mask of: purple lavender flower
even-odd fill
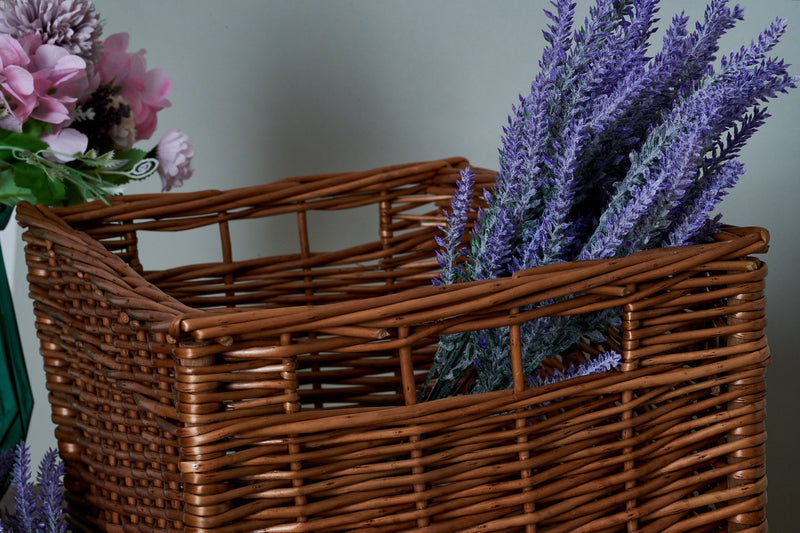
[[[609,86],[616,84],[621,71],[644,60],[644,46],[650,33],[655,4],[652,0],[640,0],[629,2],[598,1],[586,21],[584,30],[573,33],[574,46],[571,50],[567,40],[574,16],[574,3],[562,0],[554,4],[557,14],[545,13],[553,22],[544,35],[549,44],[540,63],[542,70],[532,84],[531,93],[521,101],[504,133],[497,187],[489,199],[489,206],[473,235],[473,256],[486,266],[475,264],[478,280],[505,272],[496,265],[507,256],[508,243],[524,243],[524,261],[510,257],[511,268],[536,266],[566,259],[563,252],[569,248],[575,233],[568,228],[582,225],[568,222],[574,196],[580,192],[580,168],[582,155],[587,149],[585,142],[602,129],[603,124],[595,123],[593,130],[587,122],[589,102]],[[629,12],[633,13],[630,23],[615,27]],[[533,229],[528,222],[538,217],[544,222]],[[593,54],[600,56],[602,60],[591,60]]]
[[[466,250],[462,243],[466,224],[468,220],[468,213],[472,204],[472,193],[474,182],[474,174],[469,167],[461,171],[456,190],[451,200],[451,213],[445,213],[447,225],[442,229],[445,233],[444,237],[436,236],[436,241],[440,248],[435,252],[441,269],[438,282],[447,285],[452,284],[459,280],[460,276],[457,263],[459,258],[463,257]]]
[[[726,31],[734,27],[737,21],[743,20],[743,9],[737,5],[732,9],[727,6],[728,0],[712,0],[706,8],[703,23],[696,23],[696,31],[687,38],[684,43],[685,48],[678,57],[684,58],[678,69],[672,70],[670,80],[665,80],[679,88],[679,93],[689,91],[715,59],[718,48],[718,41]]]
[[[31,472],[29,448],[21,441],[14,450],[11,481],[14,492],[14,512],[5,511],[5,516],[0,516],[0,531],[7,531],[13,533],[41,532],[46,533],[65,533],[67,529],[63,511],[64,500],[62,479],[64,472],[64,466],[55,450],[48,451],[40,463],[35,485],[31,480]]]
[[[678,246],[696,241],[700,237],[707,235],[715,227],[708,215],[716,206],[726,193],[726,189],[732,188],[744,172],[744,166],[736,159],[731,159],[726,161],[712,174],[705,176],[699,180],[694,195],[690,197],[675,216],[670,227],[660,243],[663,246]]]
[[[543,32],[544,37],[550,46],[545,48],[540,65],[542,72],[551,71],[555,65],[561,64],[566,60],[571,44],[571,31],[574,22],[575,2],[571,0],[551,0],[551,4],[556,8],[555,13],[548,10],[544,10],[544,15],[553,22],[547,26],[548,30]]]
[[[555,14],[548,11],[544,12],[553,22],[543,34],[550,46],[545,48],[540,65],[541,70],[531,85],[531,91],[526,97],[520,96],[520,107],[513,107],[504,132],[500,154],[500,168],[494,193],[489,198],[489,211],[495,205],[503,205],[512,210],[506,215],[518,226],[527,218],[534,216],[541,204],[537,196],[544,183],[541,155],[548,144],[548,132],[553,128],[552,119],[554,114],[550,108],[553,93],[558,90],[558,85],[565,69],[569,54],[574,16],[575,3],[570,0],[559,0],[551,4],[556,8]],[[480,239],[480,233],[474,232],[475,237]]]
[[[570,215],[580,184],[580,175],[577,170],[583,145],[590,133],[588,125],[580,118],[571,122],[565,133],[565,145],[556,145],[558,153],[550,168],[553,176],[552,196],[547,200],[542,214],[540,227],[546,235],[542,235],[533,242],[539,247],[538,251],[526,252],[537,258],[537,263],[533,266],[549,264],[568,260],[567,251],[572,247],[572,242],[577,236],[571,227]]]
[[[747,141],[765,121],[770,116],[766,109],[756,106],[751,113],[746,114],[739,124],[734,124],[729,132],[722,138],[717,139],[714,146],[710,152],[711,155],[707,158],[706,166],[713,167],[736,157]]]
[[[15,514],[8,519],[12,527],[20,531],[35,531],[37,525],[36,520],[35,497],[35,489],[31,479],[29,448],[23,443],[19,443],[15,449],[14,460],[14,465],[11,478],[14,491]]]
[[[737,159],[739,151],[768,116],[762,103],[794,87],[799,79],[791,76],[784,61],[767,56],[786,30],[786,21],[777,18],[754,42],[722,58],[714,68],[721,36],[743,18],[743,10],[725,0],[710,0],[702,21],[689,33],[689,18],[682,14],[672,17],[658,54],[650,60],[647,51],[659,0],[597,0],[580,30],[572,30],[575,4],[568,0],[553,0],[545,36],[547,44],[529,94],[521,97],[504,129],[496,187],[485,195],[486,207],[478,214],[458,282],[507,275],[516,270],[564,261],[614,257],[654,246],[683,244],[705,240],[718,221],[709,214],[744,170]],[[432,373],[438,373],[438,362],[446,362],[446,383],[439,391],[452,391],[470,372],[475,392],[510,386],[507,330],[503,329],[462,334],[441,344]],[[543,359],[563,351],[583,337],[595,335],[620,322],[617,309],[574,316],[547,317],[522,325],[523,365],[532,374]],[[440,259],[447,266],[448,242],[440,238]]]
[[[53,533],[66,533],[66,523],[63,516],[64,498],[62,480],[64,473],[64,465],[55,449],[51,449],[46,452],[40,464],[37,476],[37,483],[39,490],[36,496],[36,501],[39,512],[39,520],[43,523],[45,531]]]
[[[630,253],[653,245],[661,240],[658,236],[671,222],[669,215],[674,214],[683,194],[692,188],[691,181],[698,175],[706,153],[719,144],[719,138],[740,120],[747,121],[747,110],[757,103],[795,86],[795,78],[789,76],[782,61],[764,59],[763,54],[773,47],[786,26],[779,19],[759,37],[758,41],[738,54],[733,54],[718,74],[709,68],[697,90],[679,102],[660,124],[653,128],[616,192],[600,219],[595,231],[579,255],[579,259],[601,258]],[[758,120],[749,120],[745,133],[749,136],[757,125]],[[753,68],[753,61],[760,62]]]
[[[616,369],[621,364],[621,355],[614,351],[609,351],[601,354],[585,363],[578,365],[572,365],[563,370],[557,369],[549,376],[545,376],[538,374],[529,378],[531,386],[535,387],[547,385],[578,377],[586,376],[609,371]]]
[[[756,40],[751,42],[749,46],[742,46],[738,52],[733,52],[726,57],[721,58],[723,72],[734,65],[747,66],[754,66],[761,62],[766,56],[778,43],[781,37],[786,32],[788,20],[777,17],[758,37]]]
[[[682,135],[675,135],[671,143],[652,166],[634,164],[625,180],[598,223],[596,231],[578,256],[580,260],[607,258],[631,253],[651,246],[655,235],[660,233],[668,222],[666,216],[677,204],[684,193],[691,185],[701,154],[703,137],[708,129],[704,120],[693,122]]]
[[[501,209],[494,211],[483,211],[478,213],[478,219],[475,224],[478,232],[485,227],[484,238],[478,241],[480,247],[473,246],[471,253],[473,258],[472,270],[475,279],[479,280],[496,278],[510,273],[508,268],[510,255],[514,247],[515,229],[508,209]]]

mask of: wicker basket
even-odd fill
[[[67,464],[70,513],[94,531],[441,532],[513,531],[578,532],[766,531],[765,372],[770,357],[765,336],[764,264],[749,255],[766,251],[768,236],[761,229],[725,228],[711,244],[649,251],[622,258],[542,267],[502,279],[444,287],[430,285],[436,270],[433,236],[465,160],[456,158],[360,172],[296,178],[238,190],[141,195],[56,210],[21,203],[17,216],[23,227],[31,290],[59,449]],[[417,391],[427,374],[440,334],[508,325],[512,343],[521,323],[537,317],[583,313],[621,305],[623,324],[607,336],[623,355],[622,370],[529,389],[514,349],[514,389],[417,403]],[[140,264],[138,238],[143,231],[175,232],[212,225],[219,226],[222,260],[152,272]],[[371,205],[377,206],[378,240],[337,252],[310,250],[307,212]],[[300,252],[278,257],[235,261],[230,228],[245,219],[296,213]],[[591,353],[595,346],[579,345],[550,364]],[[477,170],[478,189],[492,184],[494,174]],[[557,302],[527,312],[535,302]]]

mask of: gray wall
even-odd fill
[[[185,130],[194,141],[196,175],[184,190],[240,187],[298,174],[363,169],[388,164],[464,154],[476,165],[496,168],[501,128],[518,94],[527,91],[541,53],[544,1],[524,0],[483,1],[429,0],[398,1],[352,0],[313,1],[205,0],[156,1],[96,0],[96,5],[106,23],[106,34],[128,30],[133,48],[147,48],[149,66],[166,68],[173,78],[172,107],[160,114],[160,133],[174,126]],[[800,361],[796,360],[794,315],[800,296],[797,273],[798,243],[800,89],[769,106],[774,115],[742,154],[749,171],[721,208],[727,222],[743,225],[760,225],[772,230],[772,246],[768,256],[769,336],[774,359],[769,374],[769,517],[773,532],[795,531],[800,518],[800,460],[795,450],[800,432],[796,411]],[[17,304],[36,402],[30,438],[36,458],[55,442],[26,289],[22,259],[17,253],[15,284]],[[741,0],[747,17],[724,41],[725,52],[749,41],[778,14],[794,21],[776,54],[786,58],[800,75],[800,2],[793,0]],[[696,20],[702,16],[704,3],[693,0],[663,0],[661,14],[663,27],[675,12],[684,10]],[[247,236],[255,249],[271,253],[279,234],[267,232]],[[150,263],[180,264],[193,259],[193,250],[182,251],[179,257],[163,257],[154,246]],[[332,242],[363,238],[350,229],[321,235]],[[159,188],[155,180],[131,187],[129,192],[153,192]],[[581,20],[591,0],[578,1]]]

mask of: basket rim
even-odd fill
[[[188,203],[197,215],[218,213],[244,199],[251,203],[299,203],[327,192],[345,194],[350,191],[362,189],[364,182],[380,184],[393,176],[439,170],[449,167],[471,166],[465,157],[455,156],[448,158],[388,165],[364,170],[292,176],[261,184],[225,189],[207,189],[196,191],[174,191],[155,193],[123,194],[100,200],[70,206],[46,208],[69,224],[101,219],[108,222],[145,218],[157,219],[172,211],[176,203]],[[472,167],[474,171],[479,171],[497,174],[494,170]],[[313,193],[303,194],[312,182],[315,188]]]
[[[767,252],[770,233],[765,228],[725,226],[714,237],[716,242],[645,250],[622,257],[584,261],[573,261],[521,270],[508,277],[454,284],[413,288],[393,294],[372,297],[352,302],[341,302],[304,307],[287,306],[264,309],[230,309],[196,310],[175,318],[170,325],[170,332],[173,336],[189,333],[198,340],[218,339],[264,327],[268,323],[269,327],[289,331],[294,323],[297,330],[312,328],[334,328],[372,318],[363,324],[386,328],[426,322],[432,325],[425,333],[450,333],[456,331],[443,326],[445,318],[454,316],[450,309],[461,317],[491,304],[502,302],[503,307],[522,307],[533,287],[541,287],[543,292],[537,292],[537,299],[565,296],[646,273],[652,275],[660,270],[698,268],[711,261],[723,260],[728,257]],[[640,297],[620,287],[619,293],[608,295],[599,308],[620,307]],[[514,324],[531,320],[528,314],[519,314]],[[485,294],[490,295],[481,299],[476,296]]]
[[[355,324],[363,325],[378,339],[386,338],[386,329],[413,324],[429,324],[417,336],[470,330],[467,315],[488,307],[519,308],[528,303],[606,288],[605,293],[587,304],[595,310],[626,305],[642,295],[632,294],[627,285],[644,275],[680,269],[697,268],[708,262],[768,251],[769,231],[760,227],[723,225],[711,243],[642,250],[624,257],[567,262],[521,270],[508,277],[442,286],[415,287],[392,294],[304,307],[283,306],[260,309],[201,309],[193,308],[168,295],[85,232],[73,228],[71,224],[94,219],[113,221],[125,215],[125,219],[154,217],[158,214],[130,208],[140,203],[153,206],[153,199],[161,200],[163,205],[174,204],[177,199],[192,200],[199,199],[211,213],[220,210],[220,194],[224,201],[259,191],[275,192],[285,188],[286,181],[331,180],[339,185],[351,182],[354,176],[373,176],[377,173],[431,170],[468,163],[466,159],[457,157],[417,163],[407,163],[360,172],[350,172],[290,178],[262,185],[219,191],[142,194],[109,198],[108,206],[100,201],[69,207],[53,208],[22,202],[18,203],[17,218],[20,225],[27,228],[44,224],[70,247],[79,244],[114,271],[122,273],[127,290],[131,291],[131,318],[136,318],[135,299],[142,298],[157,303],[163,312],[162,320],[152,328],[168,333],[174,339],[191,337],[199,341],[214,340],[225,345],[231,335],[246,333],[254,328],[292,330],[335,328]],[[518,314],[513,320],[520,323],[536,318],[536,311]],[[505,317],[498,325],[509,325],[509,318]]]

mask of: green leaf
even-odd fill
[[[90,168],[115,169],[121,166],[121,163],[115,159],[115,151],[110,151],[100,155],[99,156],[95,150],[88,150],[85,154],[76,156],[76,159],[82,164]]]
[[[105,184],[113,186],[117,186],[126,184],[130,181],[129,177],[123,173],[114,172],[110,172],[106,173],[100,172],[98,176]]]
[[[140,161],[146,157],[147,153],[142,150],[133,148],[131,149],[117,152],[116,156],[118,160],[125,160],[126,164],[122,166],[119,170],[125,172],[130,170]]]
[[[18,186],[15,182],[13,168],[6,168],[0,172],[0,203],[7,205],[14,205],[21,200],[35,202],[36,198],[30,189]]]
[[[117,159],[124,159],[130,161],[134,164],[144,158],[148,154],[143,150],[135,148],[130,148],[132,149],[117,151]]]
[[[73,205],[82,203],[95,199],[93,198],[87,198],[85,192],[74,185],[75,184],[68,183],[66,184],[65,201],[65,205]]]
[[[23,163],[18,163],[14,168],[14,172],[15,184],[20,187],[29,189],[35,197],[37,202],[46,205],[56,205],[61,203],[65,197],[65,191],[63,183],[57,180],[52,180],[42,168]]]
[[[23,126],[23,133],[38,139],[43,134],[52,134],[52,125],[41,121],[29,118]]]
[[[23,150],[27,150],[35,153],[48,147],[47,144],[36,137],[28,134],[15,132],[9,132],[3,139],[2,144]]]

